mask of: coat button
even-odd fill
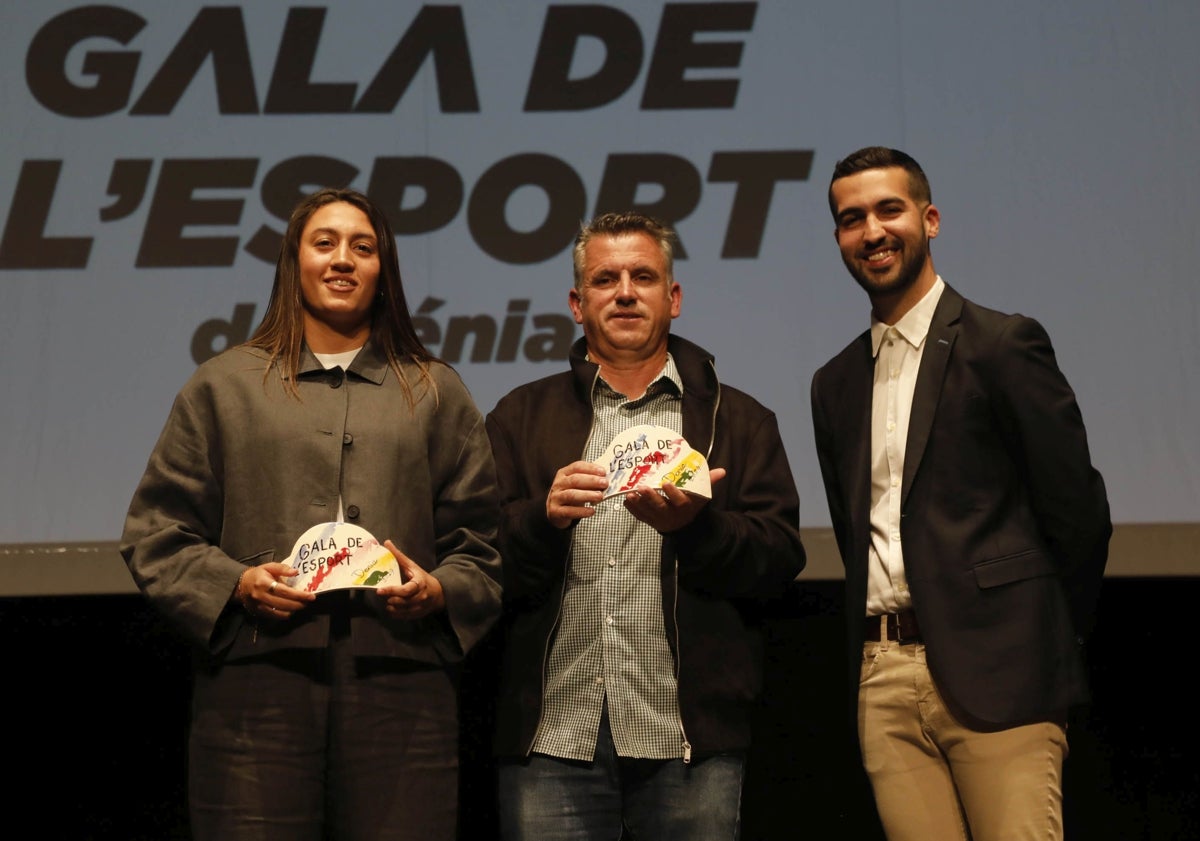
[[[353,440],[353,435],[349,433],[345,433],[343,436],[343,444],[348,445],[352,444]]]
[[[360,516],[360,511],[359,507],[355,505],[350,505],[346,510],[346,516],[351,519],[356,519]]]

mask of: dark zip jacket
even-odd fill
[[[750,742],[749,708],[761,687],[760,601],[781,595],[806,564],[798,529],[798,497],[774,414],[745,393],[719,383],[711,354],[672,334],[668,347],[683,381],[682,434],[691,446],[705,455],[711,467],[724,467],[728,474],[713,486],[713,499],[687,527],[664,536],[661,575],[665,627],[676,665],[684,739],[696,755],[745,750]],[[540,717],[546,666],[561,607],[572,528],[556,529],[546,518],[544,503],[557,470],[581,458],[592,426],[592,393],[599,367],[585,359],[586,345],[582,338],[571,348],[571,370],[519,387],[501,400],[486,420],[496,462],[503,507],[500,534],[505,586],[505,646],[497,713],[496,749],[500,757],[523,757],[529,753]]]

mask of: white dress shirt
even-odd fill
[[[868,558],[868,587],[865,616],[871,616],[911,609],[911,599],[905,574],[900,526],[902,482],[906,441],[916,380],[925,342],[936,306],[945,287],[940,275],[925,296],[894,325],[887,325],[871,316],[872,349],[875,361],[871,416],[871,541]]]

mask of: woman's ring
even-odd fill
[[[277,580],[273,580],[268,589],[269,594],[273,593],[275,589],[278,582]]]

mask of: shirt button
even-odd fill
[[[601,676],[597,676],[594,681],[596,685],[602,685],[604,682],[604,678]]]
[[[356,519],[360,516],[360,511],[359,507],[355,505],[350,505],[346,510],[346,516],[351,519]]]
[[[617,563],[616,559],[610,558],[608,561],[608,566],[611,567],[615,567]]]
[[[613,617],[610,615],[605,618],[605,623],[608,625],[612,625],[614,621]]]

